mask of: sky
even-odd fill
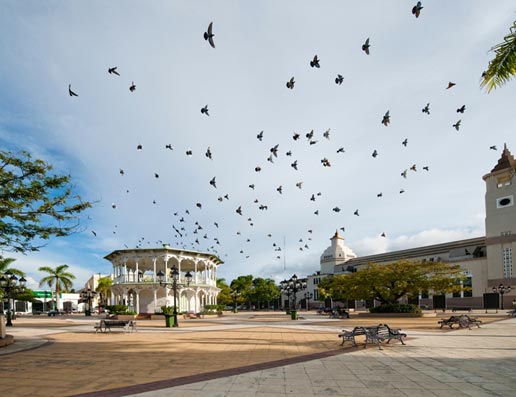
[[[3,251],[2,255],[16,258],[15,266],[27,272],[30,286],[35,287],[43,276],[38,267],[68,264],[76,277],[75,288],[81,288],[92,273],[111,273],[111,263],[102,258],[116,249],[160,247],[164,242],[178,248],[215,253],[224,261],[217,274],[229,281],[242,274],[280,279],[317,272],[320,256],[337,228],[355,253],[360,256],[485,235],[484,182],[481,178],[495,166],[505,143],[516,154],[515,121],[515,81],[488,93],[479,87],[480,77],[493,55],[489,48],[502,41],[515,19],[515,2],[500,0],[487,8],[485,1],[425,1],[419,19],[410,12],[416,1],[135,1],[2,1],[0,5],[0,150],[25,151],[52,164],[57,173],[70,174],[77,193],[95,205],[80,216],[81,231],[69,237],[51,239],[41,250],[23,255]],[[202,37],[212,21],[215,49]],[[370,55],[361,50],[367,37],[370,41]],[[389,111],[390,123],[385,127],[381,119]],[[321,68],[309,66],[316,54]],[[292,76],[295,81],[293,90],[285,86]],[[115,65],[120,76],[107,73]],[[334,82],[338,74],[344,77],[341,85]],[[78,97],[68,95],[69,84]],[[430,115],[421,111],[428,102]],[[209,116],[200,111],[207,104]],[[277,158],[270,150],[277,145]],[[305,136],[313,130],[312,142]],[[459,131],[452,126],[461,120]],[[215,176],[216,188],[209,183]],[[464,104],[464,113],[456,112]]]

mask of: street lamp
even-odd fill
[[[97,293],[90,288],[89,287],[86,291],[82,291],[81,294],[82,301],[87,303],[87,306],[85,310],[85,316],[91,316],[92,300],[97,294]]]
[[[511,286],[506,286],[502,284],[497,285],[499,286],[493,286],[492,289],[493,293],[497,293],[501,295],[501,310],[504,310],[503,294],[508,293],[511,291]]]
[[[7,300],[8,305],[7,307],[6,326],[13,326],[12,321],[12,313],[10,304],[10,300],[13,299],[16,294],[24,291],[25,287],[26,280],[23,276],[19,279],[13,274],[7,272],[0,277],[0,289],[2,290],[2,294]],[[2,306],[2,315],[3,313],[3,304]]]
[[[241,293],[235,290],[236,291],[232,291],[230,294],[233,299],[233,312],[236,313],[238,312],[237,305],[238,298],[241,296]]]
[[[188,271],[185,275],[186,284],[178,284],[179,278],[179,272],[175,264],[174,264],[170,270],[170,278],[172,279],[172,283],[166,282],[166,276],[164,272],[160,270],[157,274],[158,279],[160,286],[165,287],[172,287],[174,294],[173,319],[173,327],[178,327],[177,312],[177,290],[178,286],[189,285],[193,278],[192,274]]]
[[[284,279],[284,280],[280,282],[280,290],[282,293],[283,294],[287,295],[287,300],[286,315],[291,314],[290,301],[290,297],[292,293],[292,290],[290,286],[288,281]]]
[[[304,297],[306,301],[306,308],[308,312],[309,309],[309,302],[311,298],[312,300],[313,294],[310,292],[305,292]]]
[[[283,288],[286,292],[288,297],[292,293],[292,308],[290,311],[292,321],[293,320],[297,320],[296,300],[296,293],[305,289],[307,286],[306,282],[299,280],[295,273],[288,281],[286,280],[282,281],[281,284]]]

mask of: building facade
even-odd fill
[[[312,292],[316,305],[320,304],[319,292],[317,286],[321,279],[332,274],[343,274],[356,271],[370,263],[386,264],[402,259],[417,261],[440,261],[460,265],[466,276],[463,289],[460,293],[450,294],[447,298],[448,307],[465,306],[482,309],[484,293],[492,292],[492,288],[502,284],[506,286],[516,286],[516,270],[513,263],[513,255],[516,251],[516,208],[515,204],[516,188],[516,160],[505,145],[499,161],[490,172],[483,176],[486,185],[485,202],[486,215],[485,220],[486,236],[362,257],[358,257],[344,243],[344,239],[337,231],[331,239],[331,245],[322,253],[320,261],[320,270],[308,277],[308,291]],[[505,307],[509,307],[511,302],[515,299],[516,287],[510,292],[502,295]],[[432,303],[428,296],[422,296],[422,303]]]
[[[167,283],[171,283],[170,270],[174,265],[180,274],[177,283],[177,300],[176,304],[179,312],[202,312],[204,305],[217,304],[217,296],[220,290],[216,285],[218,268],[223,262],[214,254],[172,248],[165,244],[162,248],[117,250],[104,257],[113,264],[112,276],[113,280],[110,300],[112,304],[123,304],[127,306],[138,314],[142,313],[151,314],[160,312],[162,306],[174,306],[174,293],[172,288],[160,286],[158,275],[160,271],[164,273]],[[188,284],[185,275],[189,272],[192,276],[192,280]]]

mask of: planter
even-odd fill
[[[297,316],[297,311],[295,310],[291,310],[290,312],[291,318],[292,320],[296,320],[298,319]]]
[[[164,316],[165,318],[165,325],[167,328],[171,328],[174,327],[174,315],[165,314]]]
[[[113,319],[118,320],[128,321],[129,320],[134,320],[136,317],[136,315],[129,315],[125,314],[123,315],[115,315],[114,314]]]

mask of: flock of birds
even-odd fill
[[[178,247],[196,251],[209,251],[221,257],[221,240],[213,234],[224,224],[220,220],[212,221],[210,225],[202,224],[196,219],[192,209],[173,211],[174,222],[171,227]],[[281,154],[291,158],[290,167],[295,171],[299,171],[303,163],[303,159],[295,158],[292,150],[280,151],[280,144],[275,144],[268,149],[266,161],[273,165]],[[323,133],[316,133],[313,129],[306,133],[304,137],[309,146],[319,145],[319,140],[330,141],[331,137],[331,129],[327,128]],[[267,233],[265,237],[271,239],[271,246],[276,259],[284,258],[281,253],[285,248],[284,236],[275,236],[271,233]],[[309,228],[306,233],[296,238],[299,244],[297,249],[301,251],[310,250],[309,244],[312,239],[313,228]],[[256,221],[251,217],[246,215],[244,206],[237,203],[234,207],[234,211],[237,216],[246,219],[248,227],[253,227]],[[214,49],[216,48],[213,22],[211,22],[203,35],[204,40]],[[152,241],[142,236],[137,240],[136,244],[124,244],[125,248],[139,248],[152,245]],[[407,178],[409,172],[418,172],[418,164],[412,164],[400,172],[401,178]],[[391,122],[391,113],[388,109],[378,121],[387,128]],[[361,48],[366,55],[370,55],[372,51],[371,39],[367,37]],[[311,68],[321,69],[321,60],[317,54],[308,62]],[[252,203],[261,211],[267,211],[270,204],[256,199]],[[421,14],[423,7],[420,1],[412,9],[412,13],[417,19]],[[217,202],[230,201],[230,193],[224,192],[217,196]],[[286,83],[286,88],[293,91],[297,83],[293,75]],[[321,196],[323,192],[312,192],[307,195],[309,201],[314,202]],[[215,190],[221,188],[217,184],[217,177],[214,176],[206,182]],[[215,155],[209,145],[203,155],[209,160],[213,160]],[[108,68],[108,73],[113,76],[121,76],[116,65]],[[331,162],[326,156],[320,159],[321,167],[332,167]],[[241,237],[246,244],[252,240],[238,229],[235,234]],[[426,103],[420,111],[429,116],[431,112],[430,103]],[[338,73],[334,81],[339,86],[343,84],[344,76]],[[274,187],[278,195],[284,194],[285,186],[281,184]],[[208,104],[199,109],[202,115],[210,116]],[[303,140],[302,134],[295,132],[291,135],[293,141]],[[264,131],[260,131],[255,137],[259,142],[263,142],[265,135]],[[79,97],[78,93],[73,90],[70,83],[68,89],[70,97]],[[344,147],[336,147],[335,153],[340,156],[346,152]],[[458,132],[461,126],[461,118],[451,126]],[[294,183],[297,189],[303,190],[303,181],[299,180]],[[136,86],[133,80],[128,88],[131,93],[136,92]],[[462,105],[455,111],[462,115],[466,110],[466,105]],[[380,149],[374,149],[370,156],[377,158],[380,154]],[[254,173],[260,173],[265,165],[261,164],[254,168]],[[191,203],[198,210],[202,210],[203,202]],[[170,151],[174,150],[172,144],[166,143],[163,148]],[[336,213],[341,212],[341,208],[336,205],[330,209]],[[452,89],[456,84],[450,81],[444,89]],[[249,255],[243,247],[239,252],[249,259]],[[408,147],[408,137],[401,142],[402,147]],[[119,167],[119,173],[122,178],[126,175],[126,171]],[[143,145],[139,143],[135,146],[137,151],[143,151]],[[189,149],[184,152],[189,157],[193,156],[193,151]],[[361,216],[358,208],[353,211],[353,216]],[[111,206],[114,211],[118,208],[117,202],[113,202]],[[254,192],[256,185],[252,183],[247,186]],[[430,170],[428,164],[421,167],[425,172]],[[376,197],[383,198],[383,192],[377,192]],[[159,172],[154,172],[154,178],[160,179]],[[115,225],[112,233],[116,235],[118,226]],[[163,240],[156,240],[154,244],[163,244]],[[380,237],[387,237],[386,232],[381,232]],[[319,208],[312,213],[319,216]],[[92,235],[97,236],[97,231],[91,230]],[[406,190],[400,189],[398,194],[403,194]],[[345,232],[345,227],[341,225],[340,230]],[[491,146],[490,149],[497,150],[496,146]],[[159,204],[153,199],[153,205]]]

